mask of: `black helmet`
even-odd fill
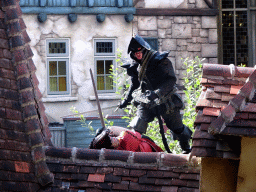
[[[128,53],[127,51],[128,55],[130,52],[134,52],[133,53],[138,51],[141,50],[138,48],[144,48],[148,50],[151,50],[151,47],[150,46],[141,36],[137,35],[134,38],[133,36],[128,47]]]

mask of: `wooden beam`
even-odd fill
[[[158,8],[137,8],[136,11],[135,15],[144,16],[213,16],[218,15],[218,9],[170,9],[162,8],[164,9]]]

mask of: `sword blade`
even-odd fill
[[[92,75],[92,71],[90,68],[90,73],[92,81],[94,91],[97,105],[98,106],[98,110],[99,114],[102,127],[105,128],[105,125],[103,117],[102,112],[99,101],[97,92],[96,87],[94,80],[93,73]]]

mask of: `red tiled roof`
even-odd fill
[[[33,54],[29,45],[30,40],[27,34],[18,0],[1,0],[0,3],[0,115],[0,173],[1,177],[0,186],[0,191],[37,191],[39,184],[45,185],[53,182],[53,176],[50,172],[46,164],[46,158],[42,147],[46,145],[51,145],[51,135],[48,126],[48,121],[45,114],[45,109],[41,100],[42,96],[38,88],[38,81],[35,75],[35,66],[32,60]]]
[[[256,71],[254,68],[244,67],[235,67],[234,65],[204,64],[203,67],[203,74],[201,83],[203,87],[200,97],[196,106],[198,113],[194,124],[196,128],[193,138],[192,155],[203,157],[209,156],[210,157],[233,158],[238,158],[240,153],[240,137],[245,136],[256,136],[256,96],[255,92],[256,86]]]

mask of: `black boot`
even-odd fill
[[[109,136],[109,131],[110,133],[109,129],[106,129],[102,130],[100,134],[97,134],[97,135],[91,142],[89,146],[90,149],[99,149],[103,148],[110,149],[112,144]]]
[[[182,132],[179,134],[175,134],[175,137],[176,135],[179,141],[180,146],[183,151],[182,153],[184,154],[188,154],[192,151],[191,150],[189,143],[190,140],[192,135],[192,131],[186,126],[184,124],[184,127],[183,132]]]

